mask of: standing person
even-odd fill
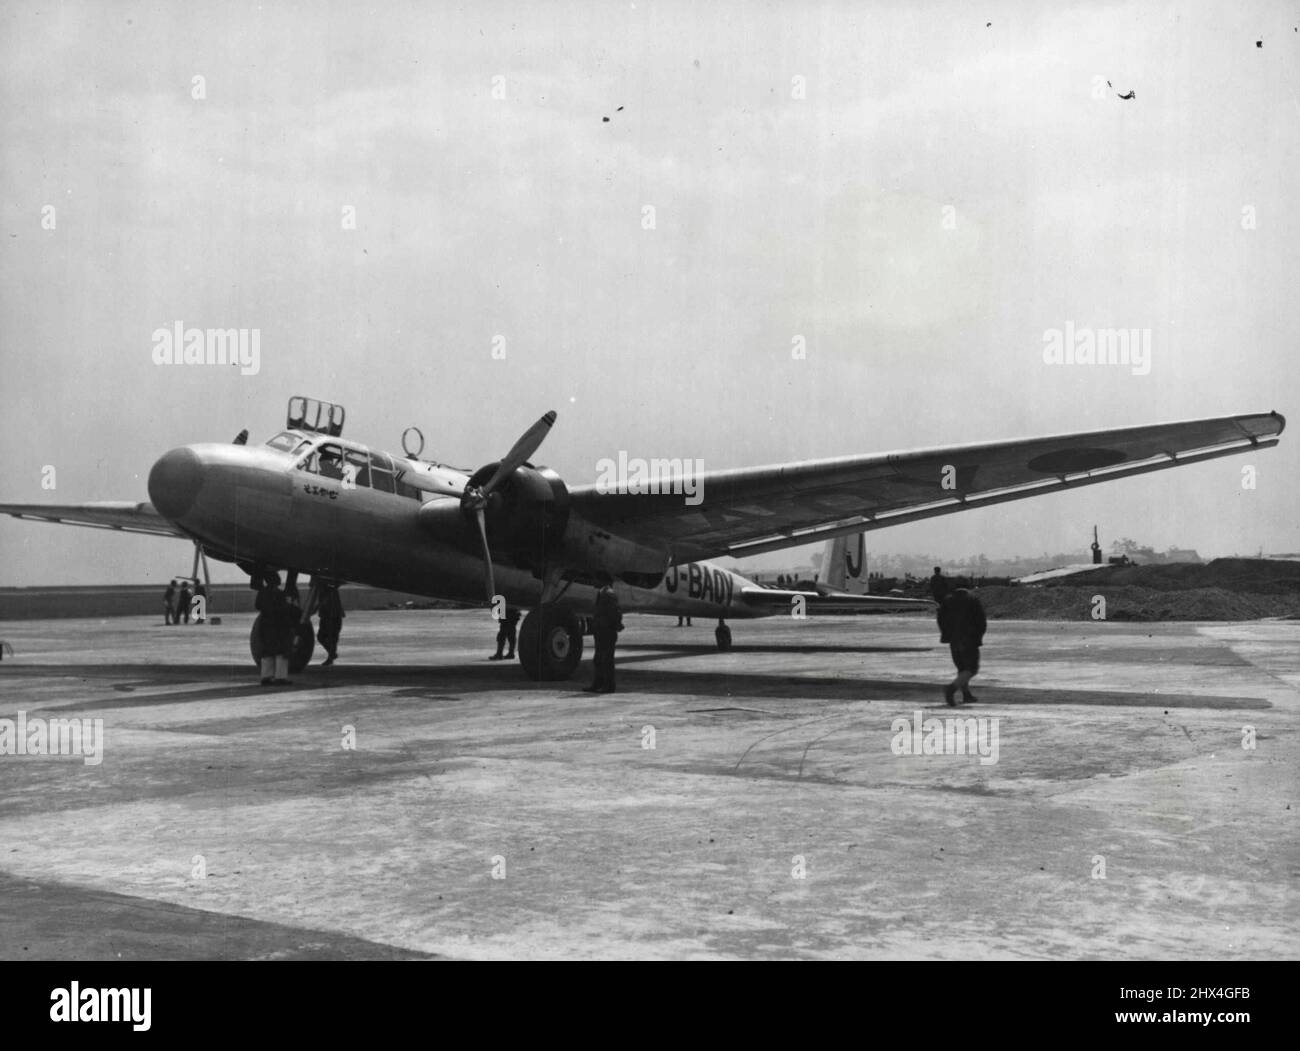
[[[965,588],[958,588],[949,594],[939,609],[940,625],[944,637],[949,640],[951,656],[958,674],[944,689],[945,702],[950,706],[956,706],[955,692],[960,689],[964,703],[974,703],[978,700],[969,690],[970,679],[980,670],[980,650],[986,629],[986,616],[980,600]]]
[[[319,604],[319,622],[317,638],[327,652],[327,659],[323,662],[323,666],[330,666],[336,661],[338,644],[341,633],[342,621],[345,616],[337,584],[323,584],[321,590]]]
[[[170,581],[163,597],[164,605],[164,621],[165,625],[169,625],[177,620],[176,613],[176,590],[174,581]]]
[[[519,609],[507,607],[506,615],[500,620],[496,641],[496,652],[488,659],[493,660],[510,659],[514,657],[517,637],[517,625],[520,619]],[[509,652],[503,655],[503,649],[508,645]]]
[[[188,580],[182,584],[178,598],[177,623],[180,623],[182,617],[185,624],[189,624],[191,615],[190,604],[192,595],[190,590]]]
[[[270,573],[262,580],[255,606],[260,614],[258,628],[262,649],[261,666],[261,685],[287,685],[288,659],[292,643],[293,627],[293,615],[281,589],[278,574]]]
[[[677,627],[682,627],[684,622],[686,627],[692,626],[690,616],[679,615],[678,620]]]
[[[205,622],[207,615],[207,594],[205,586],[202,583],[196,582],[194,590],[194,598],[202,598],[203,602],[196,608],[195,617],[196,622],[201,623]]]
[[[594,624],[595,653],[593,660],[593,682],[584,692],[615,693],[614,656],[618,633],[622,630],[623,626],[619,602],[607,577],[596,597]]]

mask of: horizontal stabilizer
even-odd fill
[[[746,604],[759,608],[794,608],[796,599],[803,597],[805,611],[810,615],[845,614],[874,612],[881,613],[887,612],[900,613],[922,610],[933,612],[935,605],[932,601],[889,596],[810,592],[752,586],[741,588],[740,597]]]

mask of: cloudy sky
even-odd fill
[[[0,502],[145,500],[148,468],[164,450],[188,442],[274,434],[293,392],[344,402],[351,436],[395,449],[405,426],[420,425],[434,457],[471,467],[496,458],[547,408],[560,419],[539,457],[574,483],[593,481],[602,456],[691,457],[720,468],[1276,409],[1300,426],[1300,208],[1300,19],[1287,4],[1176,5],[688,3],[6,4],[1,15],[0,439],[7,457]],[[1216,553],[1300,550],[1300,432],[1276,450],[872,534],[868,550],[994,555],[1086,548],[1095,521],[1104,535]],[[189,567],[185,544],[5,520],[0,523],[0,585],[158,580]],[[261,370],[155,366],[152,333],[175,325],[261,330]],[[1044,331],[1066,327],[1150,329],[1152,369],[1044,364]],[[1242,464],[1258,467],[1258,489],[1241,489]],[[57,491],[40,488],[44,466],[57,468]]]

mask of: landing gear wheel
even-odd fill
[[[729,650],[732,645],[732,634],[730,628],[726,625],[720,623],[715,630],[715,638],[718,650],[724,652]]]
[[[528,612],[520,628],[518,647],[519,660],[529,678],[538,681],[559,681],[569,679],[581,661],[584,647],[581,622],[572,612],[545,607]]]
[[[310,662],[314,651],[315,639],[315,634],[313,626],[309,620],[296,625],[294,638],[288,664],[289,671],[295,674],[301,672]]]
[[[289,671],[295,674],[302,671],[310,662],[315,643],[315,633],[312,625],[309,621],[297,624],[288,665]],[[263,649],[260,633],[261,622],[263,614],[258,614],[253,623],[250,633],[250,650],[254,663],[260,665]]]

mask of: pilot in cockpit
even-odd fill
[[[337,446],[326,446],[319,452],[319,473],[324,477],[337,480],[341,480],[343,476],[342,454]]]

